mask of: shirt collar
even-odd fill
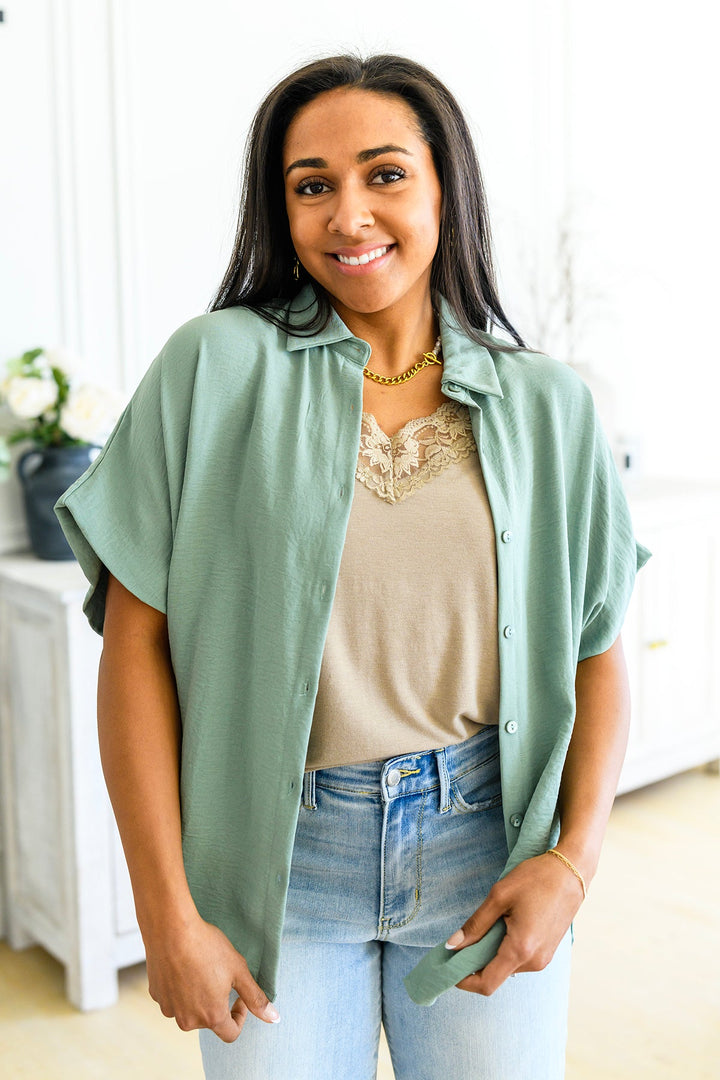
[[[443,366],[443,382],[460,386],[474,392],[502,397],[503,395],[492,355],[488,348],[468,338],[460,328],[446,300],[439,297],[439,316]],[[317,333],[309,335],[290,331],[287,335],[287,349],[291,352],[314,347],[327,345],[355,338],[335,311],[331,309],[331,315],[326,327]],[[316,302],[313,286],[308,283],[291,302],[288,309],[288,320],[291,326],[301,327],[308,319]]]

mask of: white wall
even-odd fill
[[[583,274],[601,298],[589,313],[589,330],[585,346],[594,363],[603,366],[621,392],[626,424],[643,438],[646,468],[663,475],[720,477],[720,445],[716,415],[720,353],[715,325],[720,279],[716,254],[720,243],[720,158],[717,138],[720,79],[717,57],[720,24],[715,5],[696,0],[680,3],[603,0],[603,4],[570,3],[568,117],[570,145],[570,187],[576,194],[582,228]]]
[[[0,255],[0,361],[39,343],[63,343],[83,354],[95,378],[130,390],[176,325],[204,310],[223,272],[231,248],[244,136],[255,107],[268,87],[294,65],[319,54],[347,49],[401,51],[429,65],[452,87],[472,119],[490,198],[503,299],[508,313],[528,340],[560,357],[591,364],[607,374],[619,395],[621,426],[642,442],[647,472],[720,476],[712,387],[718,358],[709,319],[719,283],[713,255],[719,238],[715,198],[719,178],[711,144],[718,84],[708,6],[699,0],[676,4],[608,0],[601,6],[570,0],[480,0],[470,8],[459,0],[351,7],[319,0],[309,6],[280,0],[271,5],[208,0],[6,0],[0,32],[0,98],[6,103],[0,131],[0,226],[5,239]],[[577,304],[572,336],[558,296],[561,228],[571,206]],[[0,489],[0,515],[18,536],[16,492]]]

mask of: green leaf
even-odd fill
[[[25,352],[20,360],[24,363],[31,363],[39,356],[44,352],[44,347],[39,347]]]

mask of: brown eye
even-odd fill
[[[310,178],[301,182],[295,189],[296,193],[303,195],[318,195],[324,193],[324,190],[329,190],[328,185],[323,181],[318,179]]]
[[[404,170],[398,167],[382,167],[379,171],[374,174],[371,183],[386,186],[394,183],[399,180],[404,178],[406,174]]]

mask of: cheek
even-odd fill
[[[436,245],[439,233],[441,208],[441,198],[435,191],[426,192],[418,200],[410,217],[413,223],[412,232],[416,241],[424,246]]]
[[[305,247],[312,244],[316,229],[311,215],[297,210],[288,209],[288,220],[291,237],[296,248]]]
[[[419,214],[416,220],[415,237],[416,242],[424,248],[430,248],[434,249],[437,245],[439,233],[440,222],[439,211],[436,213],[433,207],[428,207],[426,203],[423,212]]]

